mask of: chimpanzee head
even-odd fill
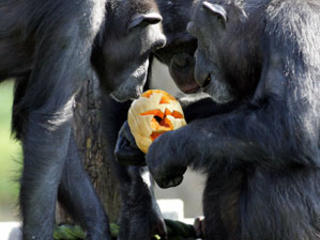
[[[160,61],[168,66],[170,74],[178,87],[185,93],[189,93],[196,92],[199,88],[199,87],[194,80],[194,53],[197,46],[197,40],[186,31],[187,24],[190,20],[193,0],[156,0],[163,18],[163,30],[167,38],[167,42],[165,47],[158,50],[154,54]]]
[[[196,60],[195,71],[195,80],[201,86],[202,90],[210,94],[216,102],[223,103],[244,98],[253,93],[255,87],[259,78],[261,57],[260,59],[258,48],[259,41],[257,37],[258,28],[253,25],[262,26],[257,23],[250,22],[248,17],[243,7],[236,4],[237,1],[205,0],[199,2],[195,7],[191,22],[188,25],[187,29],[198,41],[198,46],[195,55]],[[260,21],[259,17],[256,21]]]
[[[149,56],[151,52],[165,45],[166,39],[163,33],[161,24],[162,18],[158,10],[157,6],[153,0],[129,0],[127,1],[119,0],[108,1],[106,8],[106,17],[104,27],[98,35],[96,41],[92,56],[92,62],[99,77],[102,90],[107,93],[110,93],[113,98],[119,101],[125,101],[133,98],[137,98],[143,90],[147,77],[149,62]]]

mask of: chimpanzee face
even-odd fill
[[[154,53],[155,57],[163,63],[167,65],[171,76],[180,90],[186,93],[192,93],[199,90],[199,86],[194,80],[194,55],[197,45],[197,40],[189,34],[186,30],[187,25],[190,20],[192,9],[193,0],[176,0],[172,1],[168,0],[157,0],[158,5],[163,18],[163,27],[164,33],[167,38],[167,42],[165,47],[158,50]]]
[[[198,47],[195,53],[196,62],[195,67],[195,79],[204,91],[210,94],[214,99],[216,101],[220,103],[225,103],[234,99],[234,95],[230,83],[227,79],[226,72],[230,70],[230,65],[229,61],[233,62],[233,58],[232,54],[229,54],[230,50],[226,49],[232,47],[228,44],[231,43],[228,32],[230,27],[229,25],[232,20],[228,18],[227,12],[225,7],[216,3],[212,0],[199,2],[195,9],[192,19],[187,28],[191,35],[195,36],[198,41]],[[234,40],[237,37],[232,36]]]
[[[147,79],[148,68],[149,64],[149,56],[151,52],[165,45],[166,39],[162,31],[162,27],[161,23],[162,19],[155,6],[143,5],[147,1],[141,0],[139,6],[134,6],[128,1],[121,2],[122,6],[118,6],[114,14],[106,18],[106,27],[102,43],[102,49],[100,53],[96,53],[93,58],[100,56],[100,68],[96,67],[100,80],[103,91],[110,94],[116,101],[124,101],[138,97],[142,93],[144,85]]]
[[[194,80],[194,53],[197,46],[197,40],[189,34],[186,31],[176,37],[178,38],[173,40],[167,39],[167,45],[155,52],[155,56],[162,62],[166,64],[168,67],[169,72],[175,83],[180,90],[186,93],[191,93],[199,91],[199,86]]]

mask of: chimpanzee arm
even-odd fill
[[[126,120],[121,128],[119,132],[117,142],[115,148],[115,153],[117,160],[122,164],[126,165],[145,166],[145,159],[144,154],[136,145],[134,137],[131,132],[128,124]],[[224,104],[219,104],[215,103],[212,99],[208,97],[191,103],[185,103],[184,101],[183,107],[185,118],[188,123],[197,119],[204,118],[214,115],[219,114],[227,113],[236,108],[240,104],[235,102]]]
[[[292,165],[319,166],[319,149],[318,145],[319,140],[317,124],[319,117],[319,112],[315,111],[317,104],[313,101],[318,98],[320,87],[314,84],[314,78],[307,75],[303,80],[294,74],[284,75],[281,66],[281,52],[278,48],[277,51],[269,51],[269,60],[264,69],[254,98],[251,105],[247,104],[229,113],[198,120],[180,129],[162,135],[152,144],[146,157],[147,165],[158,184],[163,187],[169,187],[179,184],[182,180],[182,176],[188,166],[213,172],[224,164],[230,167],[236,167],[243,163],[256,165],[267,168],[280,168]]]
[[[188,104],[184,103],[183,106],[184,115],[187,122],[189,123],[194,120],[202,118],[206,118],[215,115],[220,114],[227,113],[234,109],[240,105],[240,103],[234,102],[232,102],[224,104],[217,104],[212,98],[208,97],[196,101]]]
[[[232,167],[236,167],[243,163],[256,164],[263,167],[276,168],[287,166],[289,164],[297,164],[313,166],[319,166],[319,160],[315,156],[318,151],[316,144],[316,139],[311,132],[316,129],[309,129],[311,135],[305,136],[301,130],[309,127],[297,124],[291,126],[284,122],[288,119],[283,119],[281,115],[288,115],[291,113],[284,113],[285,108],[281,108],[282,112],[275,111],[274,107],[269,105],[266,109],[260,109],[253,111],[248,109],[240,112],[235,112],[221,116],[216,116],[195,121],[185,127],[172,132],[169,132],[160,137],[152,144],[146,157],[146,161],[153,176],[160,186],[170,186],[179,184],[182,179],[181,177],[187,166],[213,171],[222,165],[227,164]],[[278,109],[282,103],[276,102],[272,102]],[[180,179],[170,183],[169,179],[176,179],[176,175]]]
[[[158,234],[165,238],[166,232],[164,222],[151,189],[152,186],[145,183],[142,175],[146,174],[146,169],[141,167],[127,166],[121,165],[115,158],[114,153],[114,149],[117,139],[119,129],[127,117],[127,112],[129,107],[129,103],[122,103],[116,102],[109,97],[103,96],[102,107],[102,118],[107,148],[106,149],[107,159],[111,161],[112,170],[118,178],[122,202],[120,217],[120,228],[119,239],[133,240],[134,239],[150,239],[154,234]],[[134,159],[138,162],[144,162],[144,155],[142,154],[142,159],[139,159],[139,155]]]

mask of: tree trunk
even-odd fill
[[[77,95],[74,108],[74,121],[73,126],[77,143],[79,148],[80,154],[82,154],[85,167],[100,198],[108,215],[110,222],[116,222],[120,208],[120,194],[118,188],[118,184],[114,176],[111,171],[111,164],[104,151],[106,147],[104,140],[100,118],[100,111],[101,103],[99,89],[99,84],[97,78],[94,76],[83,84],[83,86]],[[63,209],[59,207],[57,219],[57,222],[70,222],[70,221]]]

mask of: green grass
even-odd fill
[[[0,85],[0,220],[6,220],[3,218],[7,217],[12,218],[12,216],[10,216],[14,210],[13,207],[17,201],[18,191],[18,184],[16,180],[19,176],[21,165],[19,162],[21,162],[21,151],[20,144],[13,139],[10,132],[11,126],[11,111],[13,99],[13,82],[6,82],[1,84]]]

